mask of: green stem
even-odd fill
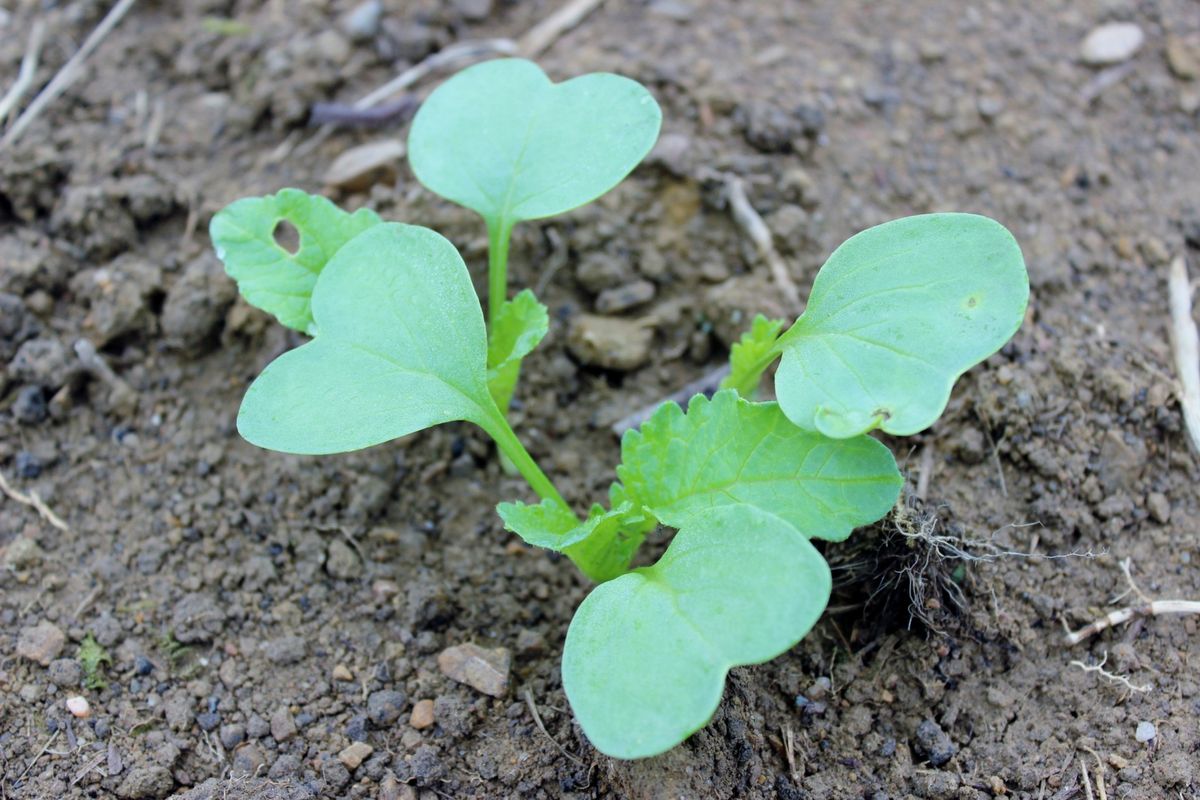
[[[493,439],[501,453],[506,456],[542,500],[552,500],[569,509],[568,505],[559,493],[551,481],[540,468],[522,444],[501,412],[497,407],[495,415],[487,424],[482,426]]]
[[[489,239],[488,300],[488,316],[489,330],[494,326],[496,318],[507,297],[507,263],[513,223],[503,219],[489,220],[487,223]]]

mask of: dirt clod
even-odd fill
[[[19,656],[44,666],[49,666],[53,660],[57,658],[64,648],[66,637],[61,629],[49,621],[43,621],[35,625],[21,630],[18,637],[16,651]]]

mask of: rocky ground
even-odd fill
[[[427,194],[395,159],[329,174],[338,157],[361,145],[406,137],[403,112],[374,129],[337,128],[321,139],[307,123],[314,103],[353,100],[429,54],[461,40],[520,35],[558,6],[550,0],[161,2],[139,2],[88,61],[85,73],[0,160],[0,470],[12,489],[0,502],[0,798],[602,797],[621,798],[1191,798],[1200,796],[1200,647],[1195,618],[1146,618],[1068,647],[1062,632],[1103,614],[1127,586],[1120,561],[1149,597],[1200,599],[1198,463],[1182,431],[1167,332],[1166,263],[1200,255],[1200,17],[1192,0],[1022,3],[610,0],[540,57],[553,77],[614,70],[646,83],[664,108],[664,137],[655,152],[617,191],[567,216],[518,228],[511,265],[515,287],[536,286],[553,311],[550,337],[525,368],[514,424],[573,503],[596,500],[618,455],[610,423],[714,368],[753,313],[791,314],[728,209],[718,174],[738,175],[802,288],[834,246],[859,229],[904,214],[953,209],[989,214],[1007,224],[1024,247],[1033,286],[1028,321],[1010,345],[960,381],[947,414],[931,431],[891,444],[911,481],[904,503],[884,522],[825,552],[835,567],[835,597],[825,620],[793,651],[766,665],[735,670],[713,723],[667,756],[630,764],[599,756],[571,719],[557,667],[567,623],[589,586],[567,563],[523,547],[495,518],[493,503],[527,491],[501,471],[480,432],[450,425],[349,456],[303,459],[259,451],[238,439],[232,422],[244,387],[273,356],[299,341],[238,300],[206,241],[207,219],[230,199],[297,185],[445,232],[482,276],[487,238],[476,218]],[[35,19],[46,24],[38,87],[74,52],[110,4],[80,1],[10,4],[0,15],[0,89],[13,81]],[[62,522],[9,498],[35,493]],[[419,99],[441,76],[416,84]]]

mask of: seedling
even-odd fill
[[[955,377],[1002,346],[1023,320],[1028,288],[1021,252],[1005,228],[985,217],[940,213],[897,220],[857,234],[834,253],[816,278],[805,314],[785,333],[781,322],[760,319],[734,350],[728,386],[710,399],[697,395],[685,410],[667,403],[639,429],[625,434],[607,508],[598,502],[579,518],[521,444],[489,388],[489,366],[532,348],[541,334],[488,342],[484,320],[465,265],[451,243],[429,229],[374,221],[317,262],[310,297],[297,288],[276,294],[300,318],[307,312],[312,341],[275,359],[250,386],[238,414],[238,429],[248,441],[268,449],[301,454],[337,453],[375,445],[444,422],[466,420],[485,430],[542,501],[534,506],[515,501],[497,506],[506,527],[532,545],[563,553],[598,586],[583,602],[567,632],[562,668],[564,689],[584,730],[598,749],[612,756],[637,759],[666,751],[706,723],[717,706],[729,668],[769,660],[798,643],[823,612],[832,588],[829,567],[809,539],[837,541],[889,512],[903,483],[890,451],[866,433],[876,427],[898,435],[917,433],[941,415]],[[254,275],[251,291],[267,296],[263,259],[243,264],[236,246],[227,216],[248,207],[237,203],[213,218],[213,238],[232,275]],[[334,241],[354,223],[347,215],[318,232],[329,219],[293,216],[306,256],[305,241]],[[661,525],[678,530],[662,557],[650,567],[630,568],[641,543]],[[775,404],[747,400],[771,362],[782,356]],[[275,259],[295,288],[302,283],[292,261]],[[326,208],[319,201],[288,195],[297,208]],[[512,314],[526,315],[529,303],[518,296]]]
[[[526,296],[519,311],[507,307],[507,266],[511,233],[518,222],[555,216],[593,201],[617,185],[645,157],[658,137],[662,114],[652,95],[638,82],[613,74],[595,72],[555,85],[535,63],[515,58],[482,62],[455,75],[428,96],[412,122],[408,143],[409,161],[416,177],[430,190],[483,216],[489,237],[488,323],[492,338],[517,338],[527,329],[518,325],[531,319],[533,295]],[[509,355],[508,367],[500,371],[492,361],[494,395],[500,408],[506,411],[518,377],[520,358]],[[544,310],[534,323],[544,328]]]

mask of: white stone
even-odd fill
[[[1146,721],[1138,722],[1135,734],[1136,741],[1144,743],[1153,740],[1156,736],[1156,728],[1154,724]]]
[[[84,697],[80,696],[72,696],[66,700],[66,706],[72,715],[78,718],[87,718],[90,714],[90,705]]]
[[[1081,44],[1081,57],[1085,63],[1095,66],[1105,66],[1121,63],[1132,57],[1140,48],[1144,41],[1144,33],[1136,23],[1106,23],[1093,29]]]

